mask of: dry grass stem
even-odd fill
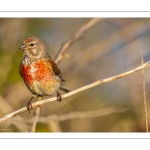
[[[148,121],[147,108],[146,98],[145,85],[145,72],[143,68],[142,72],[143,78],[143,89],[144,103],[145,115],[146,119],[145,117],[146,121],[146,132],[148,132]],[[142,64],[144,64],[143,55],[141,52],[141,56]]]

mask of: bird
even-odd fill
[[[48,49],[46,43],[44,42],[39,38],[35,36],[31,36],[31,37],[26,38],[23,43],[19,48],[19,49],[23,50],[23,58],[20,64],[19,70],[20,74],[21,78],[22,77],[25,84],[29,90],[32,94],[32,95],[31,99],[27,102],[26,106],[29,113],[33,109],[32,104],[31,102],[34,97],[37,97],[50,96],[56,93],[57,93],[57,100],[60,101],[62,100],[62,96],[61,95],[58,91],[60,87],[62,78],[62,74],[61,71],[57,65],[48,53]]]

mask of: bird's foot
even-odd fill
[[[36,96],[32,96],[31,98],[27,103],[26,107],[29,113],[31,112],[29,111],[33,109],[31,101],[32,101],[32,99]]]
[[[60,101],[61,103],[62,99],[61,94],[57,91],[57,101]]]

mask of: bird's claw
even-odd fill
[[[57,101],[60,101],[61,103],[62,99],[61,94],[57,91]]]
[[[27,103],[26,107],[29,113],[31,112],[29,111],[33,109],[32,104],[30,99]]]

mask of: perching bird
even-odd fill
[[[31,100],[36,96],[38,97],[49,96],[55,93],[57,93],[57,100],[60,101],[62,100],[61,94],[57,91],[59,90],[62,77],[61,71],[53,60],[49,55],[48,53],[46,44],[40,39],[34,36],[33,36],[24,40],[24,42],[19,48],[23,50],[23,59],[20,65],[20,74],[24,81],[24,82],[33,95],[31,99],[28,101],[27,106],[29,113],[32,108]]]

